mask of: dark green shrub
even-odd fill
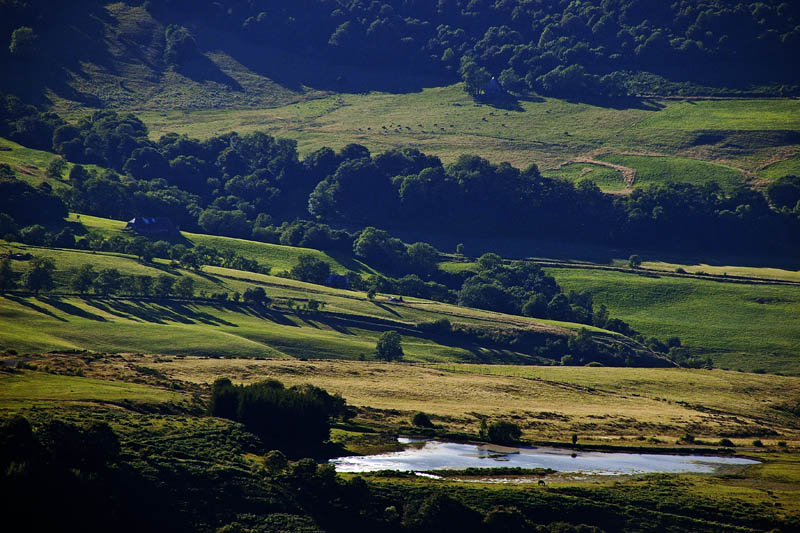
[[[496,444],[509,445],[518,444],[522,433],[521,429],[517,424],[507,421],[497,421],[488,425],[488,435],[489,441]]]
[[[430,419],[429,415],[423,412],[418,412],[413,415],[411,422],[414,426],[428,428],[433,428],[434,426]]]

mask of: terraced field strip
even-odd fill
[[[623,176],[623,180],[625,184],[625,190],[627,194],[632,190],[636,177],[637,171],[635,169],[608,162],[599,160],[589,156],[584,156],[570,159],[559,165],[558,169],[565,165],[575,163],[583,163],[601,166],[617,170]]]

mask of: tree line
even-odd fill
[[[455,79],[459,74],[470,79],[478,70],[497,77],[507,89],[582,98],[592,95],[614,96],[637,92],[730,94],[740,92],[779,94],[796,93],[799,80],[791,59],[800,52],[800,10],[795,3],[773,0],[765,2],[709,0],[666,3],[655,0],[587,0],[582,2],[523,0],[442,0],[438,2],[399,0],[368,2],[360,0],[317,0],[298,2],[291,0],[230,0],[224,3],[174,0],[167,2],[145,2],[146,10],[165,26],[160,68],[176,67],[201,56],[207,27],[255,45],[255,51],[240,54],[268,53],[275,48],[299,54],[312,54],[326,63],[390,68],[404,72]],[[103,49],[89,37],[102,31],[98,14],[104,3],[88,0],[78,9],[24,2],[0,3],[0,33],[9,45],[0,49],[0,58],[16,71],[31,70],[30,62],[48,59],[56,49],[66,64],[102,55]],[[56,61],[53,70],[66,66]]]
[[[337,152],[323,147],[300,160],[295,142],[261,133],[224,135],[201,141],[168,133],[155,143],[147,138],[147,128],[135,117],[102,110],[74,125],[50,123],[46,115],[29,109],[0,122],[1,132],[29,146],[51,148],[73,163],[91,163],[109,167],[105,172],[90,171],[77,164],[68,173],[69,187],[56,194],[44,184],[35,190],[13,179],[11,168],[0,170],[7,177],[0,180],[0,211],[10,215],[14,224],[31,223],[32,213],[21,206],[47,204],[50,219],[69,210],[122,220],[137,215],[168,216],[185,230],[348,252],[359,236],[334,227],[374,228],[451,234],[455,227],[465,237],[497,234],[533,239],[566,239],[585,243],[665,249],[686,249],[785,254],[800,237],[800,183],[795,177],[778,180],[763,193],[744,186],[726,194],[716,183],[700,185],[670,183],[635,189],[629,196],[606,196],[591,180],[571,181],[543,178],[535,164],[521,171],[506,163],[496,165],[475,155],[465,155],[448,165],[415,149],[396,149],[375,155],[359,144],[349,144]],[[6,109],[17,109],[14,96],[5,96]]]
[[[318,454],[330,435],[331,421],[340,418],[350,418],[353,414],[340,394],[331,395],[321,388],[310,385],[303,385],[287,388],[278,380],[268,380],[246,385],[234,385],[228,378],[220,378],[213,382],[208,410],[211,415],[240,422],[251,432],[260,438],[265,448],[279,450],[294,458]]]

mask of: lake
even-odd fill
[[[375,455],[337,458],[330,461],[339,472],[372,472],[381,470],[412,471],[424,471],[489,467],[549,468],[559,472],[610,475],[653,473],[712,473],[724,466],[735,465],[745,466],[759,463],[749,459],[725,456],[674,455],[600,452],[569,450],[555,448],[535,447],[510,448],[492,445],[481,445],[400,438],[399,442],[408,446],[405,450]]]

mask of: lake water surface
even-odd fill
[[[339,472],[370,472],[382,470],[411,471],[426,471],[444,469],[463,469],[473,467],[500,467],[549,468],[559,472],[610,475],[650,473],[712,473],[724,466],[758,464],[753,460],[734,457],[621,453],[574,451],[554,448],[536,447],[510,448],[487,445],[464,444],[434,441],[423,441],[401,438],[400,442],[410,446],[402,451],[368,456],[336,458],[330,461]]]

